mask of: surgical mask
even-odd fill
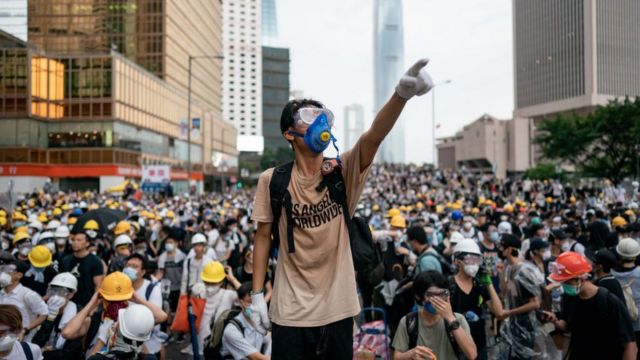
[[[131,280],[133,282],[135,282],[137,279],[137,271],[134,269],[130,267],[126,267],[123,269],[123,273],[128,276]]]
[[[463,224],[463,228],[468,231],[469,230],[472,228],[472,224],[468,222],[466,222]]]
[[[1,245],[2,250],[6,250],[5,251],[9,249],[9,243],[5,241],[3,241],[2,240]]]
[[[9,333],[0,339],[0,352],[6,352],[12,349],[12,348],[14,344],[17,340],[17,335],[13,333]]]
[[[206,286],[206,292],[208,297],[210,297],[214,296],[220,291],[221,287],[218,285],[213,285],[211,286]]]
[[[430,302],[426,302],[424,306],[424,310],[433,315],[436,315],[437,313],[436,309],[433,306]]]
[[[499,236],[498,232],[493,231],[495,232],[489,232],[489,237],[490,241],[494,242],[498,242],[499,240]]]
[[[250,317],[251,315],[251,308],[248,307],[244,309],[244,313],[246,317]]]
[[[175,245],[173,244],[165,244],[165,250],[169,252],[173,252],[171,251],[175,250]]]
[[[551,251],[548,247],[542,254],[542,258],[543,260],[547,260],[551,258],[552,254],[551,255]]]
[[[579,294],[580,290],[580,285],[571,285],[564,283],[562,285],[563,292],[569,296],[576,296]]]
[[[325,109],[320,109],[302,108],[297,114],[301,112],[307,112],[311,110],[319,111],[319,115],[315,119],[306,131],[304,135],[294,131],[290,131],[288,133],[297,137],[303,138],[306,145],[312,152],[319,154],[323,152],[329,145],[332,141],[337,151],[336,141],[335,137],[331,134],[331,128],[330,117],[326,116],[331,112]],[[307,123],[306,119],[304,122]]]
[[[463,269],[465,273],[466,274],[471,277],[474,278],[477,273],[479,269],[479,265],[464,265]]]
[[[23,256],[28,256],[28,255],[31,250],[31,246],[24,246],[19,249],[19,253]]]
[[[67,241],[67,239],[65,238],[56,238],[55,243],[60,246],[65,245],[66,245]]]
[[[3,273],[0,273],[0,287],[5,287],[11,284],[12,283],[12,279],[11,275],[5,272],[1,272]]]
[[[50,252],[54,253],[56,249],[55,244],[52,242],[48,242],[44,245],[48,248]]]

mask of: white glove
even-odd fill
[[[433,88],[434,83],[424,67],[426,66],[429,60],[425,58],[417,61],[401,78],[396,88],[396,93],[401,97],[408,100],[415,95],[420,96],[425,94]]]
[[[66,299],[63,297],[56,295],[54,295],[49,298],[47,302],[48,308],[48,319],[53,320],[56,318],[59,313],[60,309],[66,304]]]
[[[251,295],[251,300],[252,302],[249,308],[251,310],[250,317],[252,321],[256,326],[257,330],[264,335],[271,326],[266,303],[264,298],[264,294],[263,292],[254,294]]]
[[[205,298],[206,290],[206,288],[203,282],[199,282],[195,284],[194,284],[191,289],[191,295],[195,297]]]

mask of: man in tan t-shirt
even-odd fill
[[[284,107],[280,125],[283,136],[291,145],[295,153],[295,159],[288,188],[291,198],[295,252],[290,252],[287,243],[287,222],[284,209],[277,225],[280,236],[279,252],[270,311],[273,338],[272,355],[274,359],[352,359],[352,318],[360,312],[356,288],[356,283],[347,227],[344,216],[352,216],[364,186],[368,171],[378,148],[397,120],[409,98],[429,92],[433,85],[424,67],[429,60],[423,59],[414,64],[400,80],[395,92],[377,115],[370,129],[361,136],[354,148],[340,156],[343,177],[345,182],[349,214],[343,214],[342,207],[330,197],[328,188],[317,187],[323,179],[321,171],[324,150],[329,144],[328,133],[323,136],[314,136],[330,130],[334,116],[321,103],[313,100],[292,100]],[[251,318],[263,331],[271,326],[262,288],[269,256],[273,218],[269,186],[274,169],[269,169],[260,176],[254,204],[252,219],[258,223],[254,247],[254,264]]]

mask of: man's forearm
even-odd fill
[[[27,329],[30,331],[41,325],[47,318],[47,315],[40,315],[30,324],[29,325]]]
[[[637,354],[638,350],[636,342],[630,342],[626,344],[623,355],[623,360],[632,360],[637,358]]]
[[[392,96],[377,114],[371,126],[361,137],[360,160],[361,170],[369,165],[373,160],[378,148],[384,139],[389,133],[395,124],[405,106],[407,101],[394,92]]]
[[[254,262],[252,282],[253,286],[253,291],[256,292],[263,290],[262,287],[265,281],[271,242],[271,223],[259,223],[255,238],[253,258]]]
[[[511,308],[508,312],[509,316],[511,316],[523,314],[539,309],[539,302],[536,298],[532,298],[528,303],[519,307],[512,309]]]

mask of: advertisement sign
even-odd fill
[[[185,118],[180,118],[179,121],[179,138],[182,140],[187,140],[188,136],[188,128],[187,119]]]
[[[143,166],[142,173],[142,183],[165,183],[169,182],[170,178],[170,166],[166,165],[147,165]]]
[[[191,140],[194,141],[198,141],[200,140],[201,130],[201,119],[199,118],[194,118],[192,119],[191,130]]]

